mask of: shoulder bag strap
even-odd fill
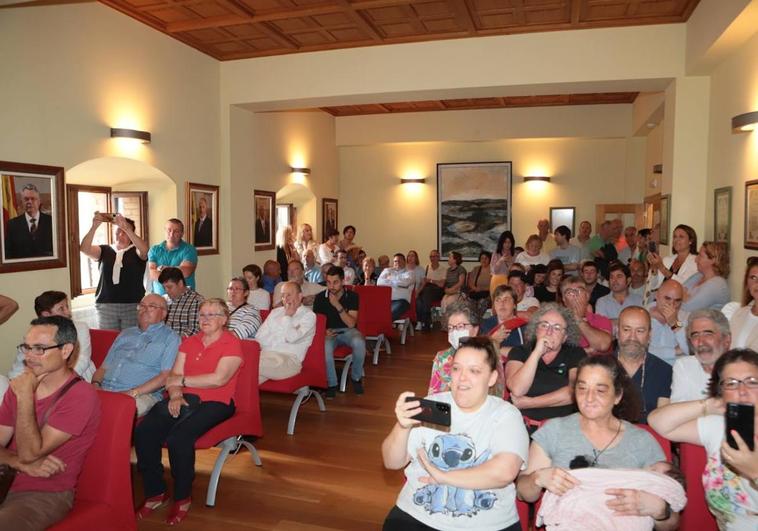
[[[46,424],[49,417],[54,407],[61,398],[77,383],[82,380],[78,375],[72,379],[60,389],[43,414],[42,421],[39,425],[40,429]]]

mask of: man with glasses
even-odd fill
[[[164,323],[168,312],[167,302],[157,294],[147,294],[137,306],[138,326],[123,330],[113,343],[102,365],[93,376],[92,383],[108,391],[124,393],[136,399],[137,415],[142,416],[147,413],[154,404],[161,400],[161,393],[178,351],[180,340],[178,335]]]
[[[724,353],[730,349],[731,341],[730,326],[728,320],[719,310],[703,309],[692,312],[689,316],[686,329],[686,335],[691,356],[683,356],[676,360],[673,371],[671,402],[679,402],[707,398],[708,394],[707,390],[712,371],[716,362]],[[664,290],[666,282],[657,292]]]
[[[9,493],[0,506],[0,530],[45,529],[62,519],[71,509],[78,477],[87,454],[96,436],[100,418],[99,399],[93,387],[81,381],[72,370],[73,360],[77,339],[76,329],[70,319],[60,316],[50,316],[34,319],[18,350],[24,355],[25,370],[11,381],[11,390],[6,394],[0,407],[0,463],[9,465],[18,471]]]
[[[613,325],[609,319],[599,314],[592,312],[589,302],[589,292],[581,278],[575,277],[567,277],[561,283],[560,288],[562,303],[572,314],[581,334],[579,344],[588,354],[603,353],[607,352],[611,349]]]
[[[175,267],[169,267],[161,271],[158,280],[165,290],[165,299],[168,304],[168,316],[166,320],[167,325],[183,338],[191,336],[199,332],[199,328],[197,316],[200,305],[205,299],[185,283],[185,279],[181,270]]]
[[[321,285],[306,280],[304,266],[299,260],[291,260],[288,264],[287,270],[288,280],[296,283],[300,285],[302,297],[303,297],[302,304],[309,307],[313,306],[316,295],[324,291],[325,287]],[[276,285],[273,295],[273,308],[282,306],[282,289],[285,283],[281,282]]]

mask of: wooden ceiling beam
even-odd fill
[[[476,34],[477,30],[474,20],[464,0],[450,0],[449,3],[455,15],[455,18],[463,29],[464,27],[468,33],[472,35]]]
[[[571,4],[570,19],[572,25],[575,25],[579,23],[582,9],[582,0],[572,0]]]
[[[525,14],[523,0],[512,0],[514,19],[517,24],[522,25],[526,24],[526,16]]]
[[[364,18],[363,14],[358,11],[346,0],[340,0],[339,3],[343,8],[346,15],[355,22],[357,26],[367,34],[373,41],[382,41],[384,37],[379,32],[369,21]]]

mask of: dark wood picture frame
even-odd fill
[[[714,241],[719,241],[729,243],[731,238],[732,218],[732,186],[725,187],[714,189],[714,230],[713,235]]]
[[[329,198],[322,198],[322,242],[325,242],[327,238],[327,231],[332,228],[339,232],[338,201],[337,199]]]
[[[276,209],[275,211],[276,196],[275,192],[258,190],[254,190],[253,207],[253,211],[255,219],[253,226],[253,238],[255,251],[271,250],[275,248],[275,238],[276,232],[275,219]]]
[[[758,179],[745,182],[744,232],[744,248],[753,250],[758,249]]]
[[[219,224],[219,186],[187,182],[186,186],[185,209],[186,209],[185,220],[186,226],[185,230],[187,241],[195,246],[198,255],[208,255],[219,254],[218,228]],[[206,209],[206,216],[204,221],[200,224],[200,213],[203,202]]]
[[[659,243],[663,245],[668,245],[671,228],[670,225],[670,208],[671,198],[669,193],[665,195],[661,195],[660,200],[660,224]]]
[[[4,273],[66,267],[67,263],[65,192],[64,168],[60,167],[4,161],[0,161],[0,203],[3,209],[3,219],[0,225],[0,273]],[[28,223],[24,216],[25,209],[21,199],[22,189],[30,184],[36,188],[39,199],[36,238],[31,238]]]

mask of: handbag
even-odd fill
[[[9,465],[7,464],[0,464],[0,505],[4,502],[17,474],[17,470]],[[45,425],[54,406],[70,389],[75,384],[82,379],[77,376],[68,382],[57,394],[53,400],[48,406],[44,413],[42,423],[38,425],[40,429]]]

